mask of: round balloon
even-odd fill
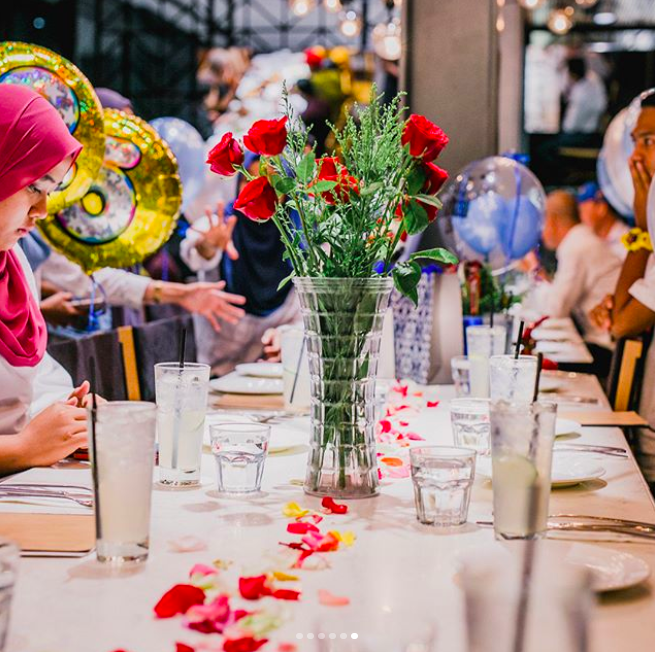
[[[149,122],[167,143],[177,159],[183,190],[182,212],[186,212],[203,186],[206,165],[205,160],[205,143],[200,133],[191,125],[185,121],[174,117],[160,117]]]
[[[647,227],[652,241],[655,241],[655,181],[652,181],[650,186],[649,191],[647,202]]]
[[[446,245],[454,248],[462,260],[479,260],[489,264],[492,269],[498,269],[523,256],[538,245],[542,233],[545,202],[545,193],[539,181],[529,169],[510,157],[493,156],[471,163],[449,182],[442,195],[444,205],[437,221]]]
[[[153,128],[140,118],[117,110],[107,109],[104,113],[104,127],[106,135],[106,151],[102,168],[89,189],[79,202],[38,223],[42,231],[53,246],[90,273],[105,267],[126,267],[138,263],[161,247],[169,238],[175,226],[181,203],[181,184],[175,158],[170,149]]]
[[[614,208],[626,217],[631,216],[634,199],[634,191],[628,161],[632,151],[632,144],[629,136],[627,143],[625,136],[628,130],[627,121],[629,115],[633,117],[632,123],[636,122],[634,115],[626,108],[619,112],[609,124],[604,136],[602,149],[597,162],[597,175],[601,189]],[[610,201],[610,197],[614,197],[614,201]]]
[[[105,137],[103,127],[103,111],[93,88],[89,81],[74,64],[52,51],[38,45],[19,42],[1,42],[0,47],[0,83],[29,86],[39,93],[57,109],[72,135],[83,145],[83,149],[59,189],[48,196],[48,211],[52,213],[72,204],[83,197],[101,168],[105,146]]]

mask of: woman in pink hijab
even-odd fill
[[[47,329],[39,308],[33,275],[18,243],[47,213],[46,204],[48,193],[56,189],[74,162],[82,147],[70,133],[54,107],[31,89],[15,85],[0,84],[0,475],[30,467],[51,465],[86,444],[85,411],[82,407],[88,390],[88,382],[73,390],[70,376],[46,353]]]

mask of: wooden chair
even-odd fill
[[[644,342],[640,339],[622,339],[617,342],[610,369],[607,386],[607,393],[610,404],[615,411],[624,411],[633,410],[638,407],[641,384],[640,380],[643,372],[644,362]]]

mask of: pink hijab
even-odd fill
[[[82,148],[79,142],[71,135],[56,109],[36,92],[26,87],[0,83],[0,201],[5,200],[39,179],[70,155],[77,156]],[[38,305],[31,291],[17,255],[12,250],[0,252],[0,354],[14,367],[33,367],[43,358],[47,342],[47,329]]]

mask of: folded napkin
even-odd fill
[[[284,399],[282,395],[259,395],[231,394],[226,393],[216,396],[218,397],[210,396],[210,406],[217,409],[239,409],[262,410],[285,410]]]
[[[583,411],[575,411],[558,413],[558,417],[572,420],[579,422],[582,426],[633,427],[648,426],[648,422],[634,411],[620,412],[615,412],[608,410],[588,410]]]

